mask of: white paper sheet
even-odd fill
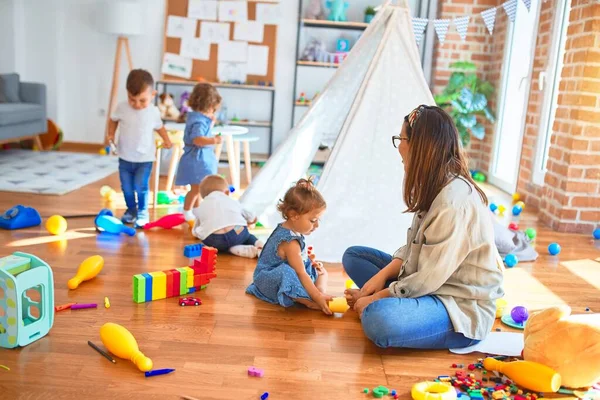
[[[210,59],[211,43],[202,39],[194,38],[183,38],[181,41],[180,54],[181,56],[199,60],[203,60],[205,61]]]
[[[214,0],[189,0],[188,7],[188,18],[203,20],[209,20],[216,21],[217,19],[218,1]]]
[[[226,41],[229,41],[230,35],[230,23],[201,22],[200,31],[200,38],[211,43],[218,43]]]
[[[248,7],[248,3],[245,1],[220,1],[219,4],[219,20],[229,22],[244,22],[248,20],[247,13]]]
[[[234,62],[243,63],[247,62],[248,54],[248,43],[239,41],[228,41],[219,43],[218,56],[218,62]]]
[[[169,16],[167,23],[167,37],[184,38],[184,37],[191,38],[196,37],[196,29],[197,21],[193,19],[186,18],[177,16]]]
[[[281,22],[282,16],[281,8],[279,4],[270,4],[256,3],[256,15],[255,20],[263,23],[269,25],[277,25]]]
[[[241,23],[236,23],[234,30],[234,40],[246,41],[249,42],[262,43],[264,39],[264,26],[261,22],[255,21],[248,21]]]
[[[238,81],[244,83],[247,79],[247,67],[245,63],[241,63],[219,62],[218,67],[217,75],[220,82],[225,82]]]
[[[165,53],[163,58],[163,62],[161,70],[163,74],[175,76],[188,79],[191,77],[192,71],[192,59],[180,56],[176,54],[170,53]]]
[[[498,355],[511,356],[513,357],[520,356],[524,346],[524,336],[522,333],[508,332],[490,332],[486,339],[475,345],[466,348],[454,349],[450,349],[451,352],[457,354],[468,354],[474,352],[479,352],[487,354]]]
[[[263,76],[267,75],[268,68],[269,52],[269,46],[263,46],[249,45],[247,52],[247,73],[250,75],[258,75]]]

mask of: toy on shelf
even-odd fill
[[[414,385],[411,390],[411,396],[413,400],[453,400],[457,398],[456,390],[449,384],[441,382],[420,382]]]
[[[523,361],[504,362],[491,358],[486,358],[483,363],[485,369],[489,371],[496,371],[503,374],[520,386],[526,389],[541,392],[555,392],[561,387],[561,376],[554,370],[544,365],[535,362]]]
[[[117,234],[124,233],[130,236],[134,236],[136,232],[134,228],[126,226],[119,220],[113,216],[109,215],[98,215],[95,220],[95,224],[97,229],[101,232],[105,232],[113,234]]]
[[[549,254],[554,256],[557,255],[561,252],[561,246],[557,243],[552,243],[548,246],[548,250]]]
[[[114,200],[116,196],[116,191],[109,186],[105,185],[100,188],[100,194],[102,198],[106,201],[110,202],[114,201]]]
[[[308,19],[322,19],[324,16],[322,5],[322,0],[311,0],[307,8],[307,10],[305,14],[305,18]]]
[[[342,22],[347,21],[346,13],[349,3],[343,0],[327,0],[326,4],[330,11],[329,13],[328,20],[333,21],[340,21]]]
[[[8,230],[13,230],[37,226],[41,224],[41,218],[39,212],[33,208],[20,205],[16,205],[3,213],[0,217],[0,228]]]
[[[179,305],[182,306],[198,306],[202,304],[202,303],[201,299],[193,297],[184,297],[179,299]]]
[[[179,110],[181,113],[181,115],[186,115],[191,109],[188,103],[190,95],[190,92],[186,91],[184,91],[181,95],[180,99]]]
[[[339,64],[343,62],[347,57],[349,53],[350,49],[350,41],[344,38],[341,38],[337,40],[335,57],[334,62]]]
[[[314,62],[321,61],[325,58],[325,54],[327,54],[325,43],[321,40],[313,38],[307,45],[304,50],[302,54],[301,60],[306,61]]]
[[[60,235],[66,232],[67,228],[67,222],[65,218],[59,215],[54,215],[49,217],[45,225],[47,231],[53,235]]]
[[[183,213],[177,213],[175,214],[170,214],[162,217],[155,221],[147,223],[143,227],[144,231],[145,230],[151,229],[155,227],[159,227],[165,229],[171,229],[176,226],[178,226],[186,222]]]
[[[54,318],[54,291],[53,272],[49,265],[39,258],[33,255],[19,252],[15,252],[11,255],[0,259],[0,288],[4,295],[0,299],[0,309],[4,310],[0,318],[0,347],[8,348],[23,347],[45,336],[52,327]],[[29,291],[37,291],[36,302],[31,299]]]
[[[334,313],[344,313],[349,309],[349,305],[347,303],[346,298],[342,297],[339,297],[335,298],[329,302],[329,306],[330,310]]]
[[[365,9],[365,13],[364,22],[369,24],[374,17],[376,13],[376,11],[374,7],[373,6],[369,6]]]
[[[540,363],[554,370],[561,375],[563,386],[572,388],[589,387],[600,381],[600,345],[600,319],[598,314],[591,314],[571,315],[571,309],[567,306],[549,308],[533,314],[530,318],[524,332],[524,346],[523,355],[525,360]]]
[[[144,372],[152,370],[153,365],[152,360],[144,355],[139,349],[137,342],[133,335],[123,326],[113,323],[105,323],[100,329],[100,334],[102,342],[109,352],[122,359],[128,359],[134,363],[140,371]]]
[[[82,282],[95,278],[101,271],[104,265],[104,259],[99,255],[94,255],[84,260],[80,265],[75,276],[68,281],[67,286],[72,290],[76,289]]]
[[[162,93],[159,97],[159,102],[158,106],[160,113],[162,119],[170,119],[177,120],[181,114],[175,105],[172,95],[167,93]]]
[[[298,104],[305,105],[310,105],[311,101],[311,100],[306,98],[306,96],[304,92],[301,92],[299,97],[297,101]]]
[[[184,256],[189,258],[189,266],[169,270],[138,274],[133,276],[133,301],[137,303],[142,303],[172,297],[184,296],[195,292],[205,288],[216,275],[215,270],[218,250],[198,243],[193,245],[189,245],[184,248]]]

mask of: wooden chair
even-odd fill
[[[237,172],[237,176],[240,177],[240,163],[241,162],[240,156],[240,143],[244,144],[243,145],[245,168],[247,183],[249,185],[252,179],[251,159],[250,148],[250,143],[260,140],[260,138],[255,136],[239,135],[239,136],[233,136],[236,159],[240,161],[237,165],[236,166]]]

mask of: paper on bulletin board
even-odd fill
[[[200,27],[200,38],[210,43],[218,43],[230,40],[230,24],[228,23],[204,22],[203,20]]]
[[[227,82],[238,81],[244,83],[247,79],[247,67],[245,63],[218,62],[218,66],[217,75],[219,82]]]
[[[210,59],[210,55],[211,43],[202,39],[194,38],[184,38],[181,40],[180,53],[181,56],[198,60],[202,60],[206,61]]]
[[[245,41],[249,42],[262,43],[264,39],[264,26],[261,22],[255,21],[246,21],[248,22],[237,23],[235,24],[234,33],[234,40],[238,40]]]
[[[256,3],[256,15],[255,20],[267,25],[278,25],[281,21],[282,17],[281,6],[278,4],[270,4]]]
[[[187,79],[191,78],[192,70],[192,59],[180,56],[176,54],[170,53],[165,53],[163,58],[163,62],[161,70],[163,74],[175,76]]]
[[[247,53],[247,74],[252,75],[266,76],[268,71],[269,50],[269,46],[263,46],[249,45]]]
[[[220,1],[219,4],[219,20],[226,22],[244,22],[248,20],[247,12],[248,10],[248,1]]]
[[[196,20],[177,16],[169,16],[167,23],[167,37],[182,38],[187,37],[192,38],[196,36]]]
[[[188,7],[188,18],[203,20],[207,20],[216,21],[217,19],[218,1],[214,0],[189,0]]]
[[[218,55],[218,62],[230,62],[245,63],[247,60],[248,46],[247,42],[236,41],[220,42],[219,44]]]

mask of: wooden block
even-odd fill
[[[177,268],[177,269],[180,273],[180,288],[179,295],[183,295],[187,294],[187,288],[188,290],[187,281],[187,271],[183,268]]]
[[[166,297],[169,298],[174,296],[173,291],[173,274],[172,270],[165,270],[167,271],[162,271],[165,273],[166,277]]]
[[[166,298],[166,274],[160,270],[155,272],[151,272],[150,274],[153,278],[152,296],[152,300],[157,300]]]
[[[145,274],[141,274],[145,277],[145,301],[147,302],[152,301],[152,294],[153,278],[150,274],[146,273],[143,273]]]
[[[137,303],[141,303],[145,302],[145,289],[146,279],[142,274],[138,274],[133,276],[133,301]]]

